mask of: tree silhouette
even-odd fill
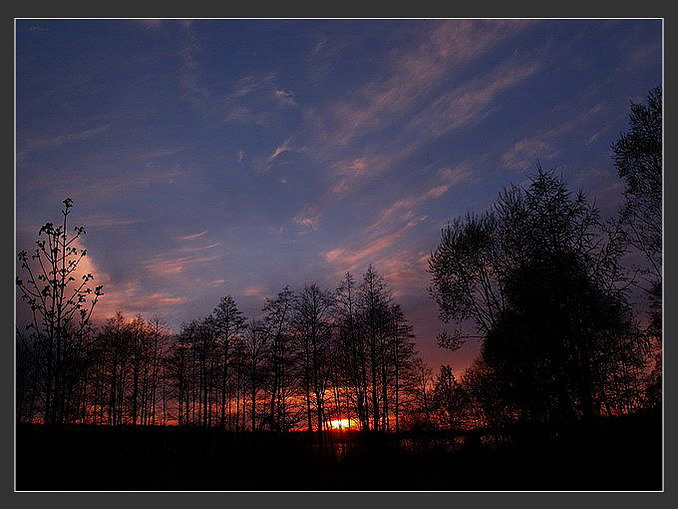
[[[431,291],[438,303],[444,321],[473,320],[478,335],[483,338],[482,371],[488,381],[495,377],[499,384],[497,396],[522,419],[539,421],[564,420],[597,415],[603,407],[612,412],[613,390],[628,391],[613,382],[620,367],[641,377],[645,342],[636,332],[626,291],[629,282],[624,279],[619,260],[623,252],[623,238],[616,232],[604,231],[597,212],[582,193],[573,196],[563,182],[554,175],[539,169],[528,189],[512,187],[502,192],[492,211],[453,222],[443,232],[441,243],[430,258],[430,270],[433,276]]]
[[[436,377],[433,394],[433,406],[436,410],[438,417],[438,421],[441,425],[453,430],[461,428],[465,423],[467,400],[466,392],[459,381],[455,377],[451,366],[447,365],[442,365]]]
[[[294,377],[298,356],[295,348],[292,327],[294,308],[294,293],[286,286],[275,298],[267,300],[263,310],[266,314],[263,321],[263,326],[271,346],[268,362],[270,374],[268,389],[270,393],[269,429],[276,431],[286,431],[296,424],[296,420],[290,408],[289,400],[295,393],[297,388]]]
[[[645,274],[645,278],[650,299],[650,322],[647,332],[656,342],[655,353],[655,367],[648,393],[658,407],[661,402],[662,356],[660,347],[662,335],[662,295],[663,273],[662,258],[663,230],[662,214],[663,172],[662,137],[662,88],[658,86],[649,91],[646,105],[631,102],[628,131],[621,134],[613,144],[613,161],[619,175],[625,182],[625,193],[626,201],[620,212],[620,220],[627,232],[630,243],[643,254],[647,265],[641,272]]]
[[[37,371],[36,383],[40,386],[39,393],[42,409],[42,418],[45,423],[61,423],[73,417],[77,386],[81,378],[84,367],[84,350],[87,339],[91,331],[90,320],[94,307],[103,293],[101,285],[91,289],[91,282],[95,277],[89,273],[79,275],[78,269],[87,252],[77,241],[86,233],[82,226],[74,227],[74,234],[69,232],[69,216],[74,202],[68,198],[63,201],[62,218],[59,224],[48,222],[40,228],[35,250],[31,256],[24,250],[17,255],[24,277],[17,276],[16,283],[22,299],[30,307],[32,320],[26,327],[29,334],[29,342],[24,344],[34,358]]]
[[[662,142],[662,87],[654,87],[648,94],[647,105],[631,102],[631,111],[629,117],[629,130],[619,136],[613,145],[613,161],[619,175],[626,182],[625,195],[627,200],[621,212],[621,217],[630,232],[629,241],[644,254],[649,263],[654,285],[661,285],[662,271],[662,179],[663,175]]]
[[[223,429],[226,425],[227,415],[227,403],[230,417],[230,409],[231,395],[229,392],[229,378],[233,360],[233,352],[235,343],[246,326],[246,320],[242,313],[238,308],[234,299],[229,295],[222,298],[213,313],[215,330],[221,351],[221,378],[220,421],[220,425]]]
[[[316,431],[323,431],[325,427],[325,406],[326,394],[329,387],[331,371],[331,345],[334,338],[333,332],[332,311],[333,302],[331,294],[323,291],[316,285],[308,285],[300,293],[295,302],[295,316],[294,321],[302,356],[302,376],[306,398],[307,412],[307,422],[309,431],[313,430],[311,415],[312,406],[315,411],[316,423]]]

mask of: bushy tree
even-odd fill
[[[644,281],[650,304],[649,315],[649,326],[646,330],[655,342],[654,352],[655,366],[652,376],[652,382],[648,388],[648,395],[658,407],[661,401],[662,357],[661,347],[662,331],[662,308],[663,262],[662,257],[663,235],[663,159],[662,130],[662,89],[658,86],[649,91],[647,105],[631,102],[628,130],[620,135],[613,145],[613,161],[620,177],[624,180],[626,201],[620,212],[620,219],[627,233],[630,243],[644,256],[645,264],[639,271],[645,275]]]
[[[600,222],[597,211],[582,193],[573,195],[559,177],[539,169],[528,188],[514,186],[501,193],[493,209],[485,214],[457,220],[443,230],[441,243],[429,259],[433,282],[430,291],[439,304],[442,320],[456,322],[473,321],[476,335],[482,338],[482,371],[500,382],[498,396],[514,416],[530,420],[560,420],[594,415],[610,405],[610,382],[619,366],[607,361],[615,359],[638,374],[644,345],[637,334],[626,292],[628,284],[619,261],[624,251],[622,235],[615,231],[607,231]],[[451,343],[459,344],[463,338],[458,333]]]
[[[662,87],[654,87],[648,94],[647,105],[631,102],[628,131],[620,135],[613,145],[613,161],[619,175],[625,182],[626,203],[622,209],[621,216],[629,232],[629,239],[634,246],[644,254],[649,266],[652,284],[661,285],[662,269],[662,198],[663,186],[662,127]]]

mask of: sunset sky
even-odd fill
[[[163,316],[175,331],[183,321],[208,315],[223,295],[232,294],[247,316],[257,317],[266,299],[288,284],[295,289],[314,282],[331,289],[348,269],[359,278],[370,262],[386,277],[414,327],[420,351],[433,368],[444,361],[461,370],[477,350],[473,344],[453,353],[439,350],[434,337],[442,327],[427,289],[426,258],[438,243],[441,227],[456,216],[488,208],[505,185],[525,182],[538,163],[558,170],[573,189],[584,189],[605,214],[613,214],[621,202],[623,186],[610,162],[610,143],[626,128],[630,100],[643,101],[649,89],[662,83],[662,21],[515,21],[293,20],[117,21],[17,20],[16,25],[16,249],[30,249],[41,223],[58,219],[62,199],[74,199],[73,221],[87,228],[88,265],[106,292],[97,312],[100,317],[117,311]]]

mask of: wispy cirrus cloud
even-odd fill
[[[249,285],[240,290],[240,295],[247,297],[254,297],[261,298],[269,296],[269,292],[264,286],[260,285]]]
[[[438,177],[429,188],[418,194],[405,198],[399,199],[385,209],[381,211],[377,220],[369,228],[369,232],[380,232],[398,222],[409,221],[414,217],[418,207],[430,200],[439,198],[449,191],[454,186],[468,179],[471,174],[470,168],[466,165],[460,165],[454,168],[445,168],[438,171]]]
[[[344,146],[357,137],[365,137],[399,119],[400,115],[407,111],[425,97],[434,92],[441,82],[450,78],[450,74],[460,71],[464,66],[487,52],[501,42],[515,35],[530,25],[530,21],[508,20],[483,21],[466,20],[458,22],[440,22],[431,30],[428,23],[419,40],[409,48],[395,54],[385,75],[365,84],[362,88],[331,107],[331,117],[328,122],[332,129],[331,136],[337,145]]]
[[[284,142],[276,147],[276,148],[270,156],[268,161],[272,161],[282,154],[289,151],[291,148],[290,144],[290,140],[289,139]]]
[[[416,294],[420,295],[425,292],[425,288],[428,284],[429,275],[427,272],[429,255],[425,253],[406,249],[395,252],[388,256],[380,260],[377,268],[384,275],[382,276],[394,286],[394,297],[401,297],[407,295]]]
[[[452,168],[443,168],[437,171],[426,188],[415,194],[397,200],[382,210],[375,221],[358,232],[356,236],[359,240],[334,248],[323,253],[323,260],[332,267],[336,274],[364,269],[367,264],[374,263],[381,270],[387,270],[389,279],[401,286],[408,274],[422,276],[420,264],[413,262],[408,249],[401,249],[396,253],[392,252],[394,248],[405,243],[409,235],[428,218],[418,210],[426,203],[440,198],[452,188],[469,179],[471,175],[470,169],[465,163]],[[396,274],[400,270],[404,271],[402,275]]]
[[[59,147],[68,144],[91,139],[109,130],[110,124],[76,130],[50,137],[29,139],[24,145],[23,150],[48,149]]]
[[[184,247],[179,250],[182,252],[198,252],[213,249],[222,245],[224,243],[220,242],[215,242],[210,244],[202,246],[190,246]]]
[[[574,130],[583,127],[601,115],[605,109],[605,102],[599,102],[594,105],[549,129],[518,141],[507,151],[502,155],[501,159],[504,166],[510,169],[523,171],[533,166],[539,160],[550,160],[556,158],[563,152],[559,145],[559,139]],[[608,129],[604,125],[603,128],[586,137],[585,144],[590,144]]]
[[[356,246],[350,246],[331,249],[323,254],[324,260],[334,268],[335,273],[339,275],[348,271],[353,271],[364,269],[365,265],[376,262],[377,256],[386,250],[391,248],[399,241],[424,218],[419,217],[412,219],[405,225],[401,228],[388,234],[379,236],[370,240],[364,244]]]
[[[534,52],[528,56],[515,56],[500,64],[489,73],[483,76],[470,80],[442,95],[416,116],[408,127],[413,130],[426,130],[431,136],[438,137],[450,131],[464,127],[482,118],[488,112],[487,108],[500,94],[526,80],[538,70],[540,65],[540,52]]]
[[[190,256],[159,258],[154,258],[146,263],[146,268],[151,272],[158,275],[167,276],[175,275],[183,273],[191,266],[206,264],[221,258],[221,255],[215,255],[213,256]]]
[[[142,224],[145,220],[141,219],[123,218],[123,217],[100,215],[89,215],[86,220],[86,225],[87,229],[104,229],[116,227],[123,227]]]
[[[178,237],[178,240],[185,241],[191,241],[202,237],[208,233],[208,229],[203,231],[199,232],[182,236]]]
[[[502,155],[502,162],[506,168],[517,170],[526,170],[531,167],[539,160],[549,160],[554,158],[561,154],[562,150],[552,144],[554,143],[541,139],[522,139],[514,144],[512,148]]]
[[[141,167],[137,165],[125,165],[109,171],[100,171],[89,168],[57,168],[32,177],[25,182],[28,190],[35,192],[39,192],[53,201],[63,199],[63,196],[70,196],[77,201],[85,200],[95,203],[116,200],[129,191],[163,184],[172,185],[178,177],[184,176],[186,172],[180,168],[157,168],[150,166]]]
[[[158,19],[138,19],[134,21],[141,27],[148,30],[156,30],[160,28],[164,20]]]
[[[155,315],[161,316],[166,314],[169,308],[179,306],[187,302],[186,298],[169,291],[149,291],[141,281],[136,280],[117,283],[104,284],[104,294],[96,305],[93,318],[99,321],[112,316],[117,312],[130,316],[140,314],[148,318]]]
[[[185,298],[177,295],[171,291],[156,288],[151,289],[139,278],[132,278],[125,281],[114,280],[96,260],[96,254],[88,249],[87,255],[81,258],[73,275],[77,281],[73,285],[78,284],[84,274],[90,274],[95,277],[88,285],[92,288],[103,284],[103,294],[99,299],[96,305],[92,316],[96,322],[112,316],[119,311],[126,315],[132,315],[141,314],[147,316],[164,313],[168,307],[177,306],[186,302]],[[83,250],[87,247],[83,239],[79,238],[71,245],[78,250]]]
[[[182,23],[184,42],[180,53],[182,65],[179,74],[179,82],[188,100],[207,117],[218,123],[227,124],[249,124],[268,126],[273,118],[282,111],[298,106],[292,91],[278,86],[275,72],[260,73],[241,76],[227,93],[212,90],[202,77],[203,69],[199,59],[201,48],[196,37],[194,23]]]
[[[497,64],[489,72],[454,83],[455,79],[466,64],[488,52],[492,48],[526,28],[530,23],[516,22],[469,23],[440,23],[434,31],[424,34],[418,44],[394,57],[386,77],[368,83],[350,96],[329,107],[330,114],[314,119],[314,145],[322,150],[307,149],[309,156],[325,167],[333,177],[327,189],[319,199],[307,204],[294,218],[295,224],[317,228],[324,211],[345,196],[361,188],[408,159],[440,137],[482,119],[490,113],[492,104],[505,91],[521,83],[538,71],[543,54],[539,51],[512,55]],[[406,125],[393,137],[380,143],[367,141],[403,119]]]

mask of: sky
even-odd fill
[[[287,285],[296,290],[311,282],[332,289],[347,270],[359,278],[370,263],[385,277],[414,328],[420,353],[432,368],[447,363],[462,370],[478,351],[474,342],[453,353],[439,349],[434,338],[444,327],[428,292],[427,258],[440,240],[440,229],[457,216],[488,210],[504,186],[527,183],[538,165],[558,171],[573,190],[583,189],[604,215],[613,215],[622,202],[623,185],[610,161],[611,143],[627,127],[629,101],[643,102],[649,89],[662,83],[662,24],[654,20],[16,20],[16,250],[31,250],[41,224],[59,219],[62,199],[73,198],[72,223],[85,226],[86,265],[106,293],[95,310],[98,320],[113,313],[159,315],[177,332],[182,322],[208,315],[224,295],[231,294],[248,317],[259,317],[265,300]]]

